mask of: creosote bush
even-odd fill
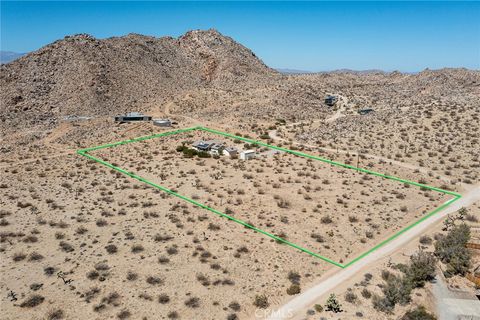
[[[253,304],[258,308],[262,309],[266,309],[269,305],[268,299],[266,295],[262,294],[263,295],[257,295],[256,294],[255,299]]]

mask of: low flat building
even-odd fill
[[[241,152],[240,153],[240,159],[245,160],[249,160],[255,158],[256,154],[257,153],[253,150],[246,150]]]
[[[364,108],[366,109],[362,109],[358,110],[358,112],[360,115],[364,115],[374,112],[374,109],[368,108]]]
[[[146,121],[150,121],[152,120],[152,116],[145,115],[141,113],[137,112],[130,112],[123,115],[118,115],[114,117],[115,122],[127,122]]]
[[[172,125],[172,121],[169,119],[155,119],[154,118],[153,123],[155,126],[164,127],[171,127]]]

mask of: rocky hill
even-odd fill
[[[252,51],[215,30],[199,31],[189,31],[178,38],[167,37],[157,38],[135,34],[105,39],[99,39],[83,34],[67,37],[0,67],[0,99],[1,103],[0,134],[7,135],[22,132],[40,132],[55,127],[64,117],[72,115],[94,117],[110,116],[127,111],[138,111],[160,113],[168,104],[171,113],[205,121],[234,123],[239,127],[250,128],[250,123],[273,122],[277,119],[284,119],[290,122],[311,119],[323,119],[330,110],[323,102],[325,95],[333,93],[344,97],[342,101],[348,101],[350,111],[371,106],[377,111],[395,112],[402,108],[442,101],[448,104],[457,103],[468,105],[480,95],[480,72],[463,69],[426,70],[416,74],[405,74],[398,72],[353,72],[348,70],[326,73],[284,75],[266,66]]]
[[[187,90],[212,87],[229,88],[245,83],[277,75],[277,72],[269,68],[248,49],[213,29],[206,31],[190,31],[177,39],[169,37],[156,38],[135,34],[101,40],[85,34],[66,37],[1,67],[0,85],[2,89],[0,96],[2,104],[2,127],[7,128],[38,125],[53,124],[62,116],[73,115],[93,116],[98,115],[109,115],[128,110],[144,111],[146,106],[161,103],[171,96]]]

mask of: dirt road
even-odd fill
[[[432,225],[440,221],[450,214],[458,210],[462,207],[467,207],[480,200],[480,185],[474,187],[464,194],[462,198],[430,218],[423,221],[396,238],[347,268],[334,270],[330,273],[325,274],[318,283],[286,303],[268,316],[267,320],[273,320],[294,319],[305,314],[305,310],[312,307],[321,298],[332,291],[336,287],[353,276],[358,272],[374,263],[379,259],[390,254],[402,248],[408,243],[421,235]]]

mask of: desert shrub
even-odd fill
[[[81,226],[76,229],[76,234],[82,235],[86,233],[87,231],[88,233],[88,229],[83,226]]]
[[[29,261],[39,261],[43,259],[44,259],[43,255],[40,254],[36,252],[32,252],[29,256]]]
[[[51,320],[59,320],[64,319],[64,314],[63,310],[59,309],[58,309],[50,311],[47,315],[46,318],[46,319]]]
[[[97,279],[99,276],[100,275],[98,271],[94,270],[87,272],[87,278],[91,280]]]
[[[294,271],[290,271],[288,274],[288,280],[293,284],[299,284],[300,282],[301,276],[298,272]]]
[[[323,306],[319,304],[315,304],[314,306],[314,310],[318,313],[324,312],[323,311]]]
[[[241,307],[239,303],[235,301],[232,301],[229,305],[228,307],[234,311],[238,311],[236,312],[240,311]]]
[[[325,224],[329,224],[333,222],[332,218],[331,217],[327,215],[328,216],[323,216],[320,221],[321,221],[321,223]]]
[[[435,277],[435,266],[437,262],[435,257],[431,254],[421,250],[416,253],[410,257],[410,265],[407,267],[406,276],[407,281],[411,284],[412,288],[423,287],[425,282],[433,280]]]
[[[173,237],[169,235],[163,234],[156,234],[154,237],[154,241],[159,242],[165,242],[170,240],[174,238]]]
[[[361,292],[362,297],[364,297],[366,299],[370,299],[372,295],[372,293],[366,288],[364,288]]]
[[[220,226],[216,225],[218,224],[209,223],[208,228],[209,230],[216,231],[220,230]]]
[[[424,245],[428,245],[432,244],[433,241],[432,238],[426,235],[424,235],[420,237],[419,242]]]
[[[200,299],[196,297],[191,297],[185,301],[185,305],[191,308],[198,308],[200,305]]]
[[[44,270],[44,274],[47,276],[51,276],[55,273],[56,269],[53,267],[45,267]]]
[[[277,202],[278,207],[281,208],[285,209],[290,207],[290,205],[289,201],[286,200],[282,198],[280,198]]]
[[[325,242],[324,237],[321,235],[316,233],[312,233],[311,236],[311,238],[315,239],[317,242],[321,243]]]
[[[349,222],[354,223],[358,222],[358,218],[355,216],[349,216]]]
[[[18,262],[24,260],[26,258],[26,254],[19,252],[20,253],[15,253],[12,258],[14,262]]]
[[[399,319],[402,320],[436,320],[435,316],[427,312],[424,306],[419,306],[414,309],[408,311]]]
[[[269,304],[267,296],[262,294],[263,295],[256,295],[253,304],[258,308],[264,309],[268,307],[269,305]]]
[[[117,246],[112,244],[105,246],[106,251],[110,254],[113,254],[117,252],[118,250]]]
[[[182,152],[186,149],[187,149],[189,148],[184,145],[180,145],[176,147],[176,151],[178,152]]]
[[[65,238],[65,234],[61,232],[56,232],[55,234],[55,238],[59,240],[63,239]]]
[[[178,249],[176,247],[172,246],[168,248],[167,247],[167,252],[169,255],[173,255],[178,253]]]
[[[60,248],[64,251],[66,252],[70,252],[74,251],[74,247],[70,244],[64,241],[61,241],[59,244]]]
[[[144,251],[144,247],[140,244],[136,244],[132,246],[131,251],[133,253],[138,253]]]
[[[97,219],[96,224],[99,227],[103,227],[109,224],[108,223],[105,219]]]
[[[350,303],[355,303],[358,299],[357,295],[354,293],[349,291],[349,292],[346,293],[344,298],[346,299],[344,300]]]
[[[396,304],[404,305],[410,302],[410,296],[412,288],[410,282],[404,277],[391,274],[386,281],[386,283],[382,290],[384,296],[380,297],[374,294],[373,300],[373,304],[374,308],[380,311],[388,313],[392,312]]]
[[[170,260],[169,258],[164,256],[160,256],[158,259],[158,262],[161,264],[167,264]]]
[[[381,271],[381,278],[386,281],[392,276],[392,274],[389,270],[385,270],[385,269]]]
[[[151,285],[159,285],[163,283],[162,279],[158,277],[154,276],[149,276],[148,278],[147,276],[146,282]]]
[[[286,291],[288,295],[292,295],[299,294],[301,291],[300,285],[296,284],[291,284],[291,285],[288,289],[287,287],[287,291]]]
[[[134,281],[138,279],[138,274],[131,271],[130,270],[127,274],[127,280],[132,281]]]
[[[202,151],[198,152],[197,151],[197,156],[200,158],[210,158],[211,156],[208,152]]]
[[[26,236],[23,240],[23,242],[28,243],[34,243],[38,242],[38,238],[37,237],[33,235],[28,235],[30,236]]]
[[[179,316],[178,312],[174,311],[172,311],[168,313],[167,316],[170,319],[178,319],[179,317]]]
[[[462,224],[460,225],[456,225],[449,231],[447,235],[439,238],[435,244],[435,254],[441,261],[447,265],[447,269],[444,275],[448,277],[455,275],[465,275],[471,264],[471,254],[465,246],[470,238],[470,229],[466,224]]]
[[[162,293],[164,294],[160,294],[158,298],[158,302],[162,304],[165,304],[169,302],[170,301],[170,297],[166,294]]]
[[[130,318],[131,314],[130,311],[126,310],[122,310],[121,312],[117,314],[117,318],[123,320],[121,319],[126,319]]]
[[[227,317],[227,320],[237,320],[239,319],[237,315],[235,313],[231,313],[233,314],[229,314]]]
[[[476,216],[472,214],[467,214],[465,217],[466,220],[470,222],[474,222],[475,223],[479,221],[477,217],[478,216]]]
[[[364,275],[365,281],[368,281],[366,282],[370,281],[373,277],[374,276],[370,273],[365,273]]]
[[[20,304],[20,307],[25,308],[32,308],[37,306],[44,302],[45,298],[43,296],[36,294],[34,294],[29,297]]]

